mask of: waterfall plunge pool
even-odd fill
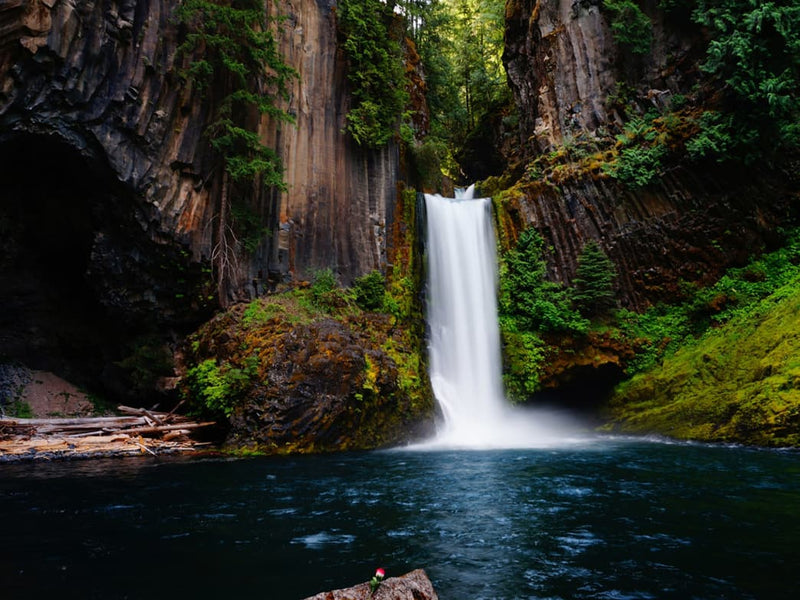
[[[0,570],[5,598],[144,599],[240,599],[297,600],[321,591],[365,582],[380,565],[392,576],[425,567],[442,600],[631,598],[794,599],[800,580],[796,570],[800,560],[800,456],[795,452],[601,438],[588,444],[525,450],[421,451],[400,450],[340,455],[229,460],[146,459],[0,464]]]

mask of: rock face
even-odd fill
[[[551,278],[569,282],[575,274],[578,255],[586,241],[596,239],[618,267],[620,300],[629,307],[642,308],[653,302],[680,296],[680,287],[688,282],[704,283],[716,279],[724,269],[775,243],[774,228],[792,217],[792,205],[799,186],[790,169],[781,173],[763,166],[735,173],[709,164],[673,166],[645,188],[633,189],[622,185],[594,165],[548,181],[535,181],[519,190],[501,210],[502,226],[511,232],[506,240],[513,243],[514,231],[533,224],[553,249],[549,259]],[[552,0],[511,0],[506,7],[506,46],[504,60],[520,118],[520,140],[528,160],[580,141],[590,144],[611,138],[623,128],[623,116],[614,97],[619,89],[629,89],[639,111],[668,105],[672,96],[687,93],[700,79],[699,65],[704,46],[700,31],[676,28],[652,1],[641,4],[653,23],[651,50],[645,57],[632,54],[614,43],[607,17],[599,0]]]
[[[175,53],[182,34],[171,19],[176,0],[133,1],[13,0],[0,6],[0,145],[16,144],[23,138],[29,147],[28,160],[35,161],[40,148],[56,145],[65,153],[79,156],[91,172],[131,204],[127,209],[135,218],[130,231],[142,238],[140,246],[176,244],[189,252],[193,261],[203,261],[211,251],[215,201],[210,195],[209,177],[213,179],[203,135],[206,105],[202,97],[180,83]],[[261,216],[271,229],[258,252],[242,261],[238,294],[248,295],[252,279],[272,271],[304,277],[315,267],[333,266],[345,281],[386,264],[385,231],[396,195],[397,149],[392,146],[377,152],[361,152],[341,133],[348,104],[343,58],[337,49],[333,2],[297,0],[279,4],[275,10],[286,17],[282,22],[282,52],[299,75],[293,86],[287,108],[297,118],[297,125],[277,128],[265,118],[262,134],[284,159],[288,192],[277,194],[264,193]],[[101,221],[95,226],[93,249],[98,249],[98,259],[109,259],[105,254],[127,254],[112,233],[120,224]]]
[[[289,18],[284,22],[283,48],[287,61],[297,69],[299,76],[292,89],[288,109],[296,118],[296,126],[285,126],[275,133],[275,141],[285,162],[288,191],[280,195],[273,243],[269,244],[269,253],[257,258],[269,269],[304,277],[314,268],[332,267],[347,284],[353,277],[386,266],[386,231],[394,216],[393,209],[396,198],[399,161],[398,149],[393,143],[382,149],[369,152],[359,149],[343,132],[349,99],[345,79],[345,63],[342,53],[337,51],[334,0],[292,0],[278,6],[278,10]]]
[[[204,131],[208,109],[204,97],[181,82],[176,49],[184,35],[171,16],[178,0],[11,0],[0,4],[0,162],[3,166],[3,200],[0,204],[0,303],[10,308],[0,324],[0,354],[21,359],[91,352],[99,363],[121,358],[113,346],[149,326],[162,330],[193,324],[206,317],[216,303],[208,266],[215,235],[219,170],[213,170]],[[286,170],[287,192],[262,191],[255,202],[266,231],[256,252],[240,257],[230,296],[240,299],[262,292],[269,278],[307,278],[315,268],[332,266],[344,283],[375,268],[386,267],[386,231],[393,219],[398,161],[396,147],[368,153],[355,148],[342,132],[348,101],[343,59],[337,49],[333,3],[322,0],[289,0],[273,8],[282,15],[281,45],[288,62],[298,71],[287,107],[298,123],[279,127],[265,118],[261,126],[263,139],[281,154]],[[63,360],[56,358],[31,366],[64,372]],[[88,329],[96,333],[70,350],[59,340],[86,336]],[[66,314],[75,326],[67,332],[61,324]]]
[[[228,410],[230,427],[226,442],[229,447],[265,453],[303,453],[376,448],[396,444],[432,433],[433,404],[428,381],[418,351],[410,334],[389,315],[373,314],[329,316],[308,312],[291,296],[276,295],[250,304],[235,306],[206,323],[192,336],[186,359],[187,366],[194,365],[184,379],[188,397],[198,401],[221,383],[227,387],[223,396],[232,403]],[[210,360],[212,375],[205,375]]]
[[[389,578],[383,581],[372,596],[369,583],[363,583],[350,588],[320,593],[305,600],[437,600],[438,597],[424,570],[417,569],[399,577]]]

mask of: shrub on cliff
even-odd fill
[[[535,229],[529,228],[520,235],[516,247],[508,252],[502,257],[500,278],[500,292],[499,305],[501,320],[513,320],[516,324],[515,328],[520,331],[543,332],[573,332],[582,333],[587,330],[588,322],[576,311],[572,308],[567,292],[562,285],[546,280],[546,264],[543,257],[544,241]]]
[[[797,147],[800,128],[800,8],[796,2],[775,2],[763,0],[697,0],[697,6],[692,16],[693,20],[707,29],[712,36],[702,69],[722,83],[723,105],[719,108],[733,116],[733,120],[710,119],[707,125],[716,127],[718,137],[724,124],[727,139],[736,151],[736,156],[751,161],[783,147]]]
[[[652,25],[649,18],[633,0],[603,0],[603,7],[611,13],[611,30],[616,42],[628,48],[635,54],[649,54],[652,37]]]
[[[386,281],[380,271],[374,270],[368,274],[358,278],[354,281],[353,290],[356,302],[359,307],[365,310],[373,311],[382,309],[384,304]]]
[[[616,275],[614,264],[608,257],[596,241],[591,240],[584,247],[579,255],[576,276],[573,282],[572,300],[579,312],[586,317],[598,316],[607,312],[616,304],[614,293],[614,282]]]
[[[390,30],[394,20],[393,5],[372,0],[341,0],[337,7],[337,23],[348,65],[347,75],[352,98],[352,106],[346,116],[346,130],[359,145],[369,148],[378,148],[388,143],[395,133],[408,98],[402,52],[397,33]]]

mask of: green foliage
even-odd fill
[[[186,36],[178,51],[180,55],[188,57],[191,62],[182,72],[183,76],[200,88],[215,93],[224,90],[222,98],[214,96],[215,112],[207,132],[212,146],[224,160],[226,170],[234,182],[248,182],[260,176],[266,186],[282,185],[282,166],[276,153],[262,143],[257,133],[258,121],[251,118],[252,114],[267,115],[282,121],[292,121],[292,117],[278,106],[278,100],[288,98],[287,84],[297,73],[286,64],[280,54],[272,26],[276,19],[267,15],[262,0],[184,0],[175,10],[176,19],[186,27]]]
[[[643,117],[634,117],[627,122],[623,133],[617,136],[617,146],[621,148],[615,160],[603,164],[602,168],[605,173],[631,187],[643,187],[651,183],[663,170],[666,159],[669,154],[667,144],[671,134],[670,119],[677,119],[676,115],[668,115],[659,119],[657,113],[649,113]]]
[[[445,146],[446,151],[436,148],[439,165],[419,161],[418,165],[432,169],[440,165],[443,172],[453,179],[460,178],[460,170],[453,159],[473,131],[480,128],[482,121],[496,117],[494,108],[510,97],[502,58],[505,21],[505,0],[433,0],[422,2],[409,0],[400,3],[405,10],[412,38],[420,55],[425,76],[426,96],[430,118],[430,138]],[[423,183],[434,181],[436,177],[422,176]]]
[[[246,358],[244,368],[237,368],[224,361],[220,366],[215,359],[208,359],[189,369],[186,376],[191,402],[197,410],[214,415],[222,415],[229,417],[240,399],[257,375],[257,356],[251,355]]]
[[[643,187],[649,184],[661,171],[663,167],[663,161],[667,154],[667,147],[658,144],[653,146],[635,146],[623,149],[617,160],[608,170],[609,174],[632,187]]]
[[[310,289],[310,298],[313,308],[325,312],[330,313],[334,311],[345,309],[350,306],[352,301],[349,293],[345,290],[339,287],[336,276],[331,268],[324,268],[314,272]]]
[[[370,148],[377,148],[385,145],[395,134],[408,99],[402,49],[396,32],[391,31],[395,18],[392,5],[374,0],[341,0],[337,7],[337,23],[348,64],[348,77],[353,105],[346,117],[346,128],[358,145]]]
[[[264,239],[269,237],[271,233],[270,229],[263,224],[260,215],[255,212],[250,206],[243,202],[239,201],[234,201],[231,206],[231,217],[233,225],[238,234],[238,240],[245,252],[250,253],[255,252]],[[282,186],[282,182],[275,185]]]
[[[615,305],[614,284],[616,273],[614,264],[608,257],[596,241],[591,240],[584,247],[579,255],[576,276],[573,282],[572,300],[575,306],[582,315],[588,317],[600,315],[606,312]]]
[[[742,132],[735,132],[734,116],[729,114],[722,114],[716,111],[705,111],[700,119],[700,130],[698,134],[687,142],[687,149],[690,156],[694,159],[703,159],[707,158],[714,159],[718,162],[723,162],[731,158],[734,153],[734,149],[740,144],[739,136]],[[751,135],[745,135],[742,143],[750,143],[754,141]]]
[[[504,357],[506,367],[503,374],[504,387],[509,398],[518,402],[525,400],[540,389],[540,379],[543,369],[545,354],[545,344],[536,333],[516,331],[507,327],[501,327],[501,333]]]
[[[697,0],[697,6],[693,14],[693,21],[708,29],[712,37],[703,69],[724,84],[723,92],[727,102],[722,106],[728,115],[715,118],[716,129],[706,135],[712,140],[721,136],[720,126],[725,125],[724,136],[734,139],[738,137],[753,138],[757,145],[742,143],[736,144],[737,156],[750,163],[764,153],[787,147],[797,147],[800,130],[800,18],[800,5],[794,2],[777,2],[769,0]],[[710,153],[714,144],[701,144]]]
[[[384,302],[386,283],[385,278],[379,270],[374,270],[368,274],[358,278],[354,282],[353,291],[356,303],[359,307],[365,310],[372,311],[381,310],[384,306]]]
[[[32,408],[29,403],[19,399],[15,399],[4,407],[5,416],[13,418],[33,418],[34,416]]]
[[[242,315],[242,324],[246,329],[263,325],[268,321],[278,315],[284,314],[286,311],[282,305],[276,303],[263,301],[259,299],[254,299],[246,307]]]
[[[649,18],[642,11],[634,0],[603,0],[603,7],[611,13],[611,30],[616,42],[628,48],[635,54],[649,54],[652,38],[652,25]]]
[[[708,330],[735,318],[748,318],[757,310],[760,301],[797,278],[800,268],[800,228],[787,233],[786,243],[781,249],[765,254],[745,267],[731,269],[714,285],[703,289],[687,288],[685,301],[679,304],[671,305],[660,304],[641,314],[623,310],[617,313],[618,325],[625,338],[641,340],[641,349],[638,355],[629,365],[629,372],[638,372],[651,367]]]
[[[534,228],[529,228],[521,234],[515,248],[505,254],[502,258],[500,270],[500,292],[499,307],[501,320],[512,320],[515,324],[514,330],[534,332],[565,332],[584,333],[588,327],[588,322],[584,319],[571,307],[567,292],[562,285],[546,280],[546,266],[543,256],[543,240]]]

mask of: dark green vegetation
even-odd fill
[[[603,6],[611,15],[611,27],[614,38],[618,43],[629,48],[634,54],[647,54],[650,50],[650,44],[652,36],[652,27],[649,19],[634,0],[603,0]]]
[[[260,0],[185,0],[176,9],[175,16],[186,29],[185,41],[177,49],[184,58],[183,78],[202,92],[210,107],[210,119],[206,133],[215,161],[214,169],[221,166],[223,170],[222,182],[217,190],[219,198],[217,237],[213,257],[219,300],[224,307],[227,303],[226,287],[240,251],[254,251],[264,232],[253,220],[254,184],[283,187],[283,169],[280,158],[274,150],[262,142],[258,130],[260,118],[264,114],[278,121],[292,122],[291,114],[279,107],[279,102],[288,97],[287,84],[296,74],[279,53],[274,28],[277,20],[267,14],[265,4]]]
[[[582,315],[589,317],[603,315],[616,305],[614,293],[614,282],[616,274],[614,265],[596,241],[591,240],[584,247],[578,259],[578,265],[576,275],[573,281],[574,290],[572,296],[573,303]]]
[[[577,277],[570,288],[547,279],[546,250],[542,238],[533,228],[523,231],[515,247],[500,256],[500,295],[499,299],[500,327],[504,347],[505,367],[504,381],[509,395],[517,401],[524,401],[543,387],[546,365],[551,362],[561,340],[586,339],[608,328],[610,310],[615,306],[614,293],[615,268],[613,264],[595,242],[587,243],[580,256]]]
[[[402,26],[393,10],[393,5],[372,0],[343,0],[337,4],[337,22],[344,50],[348,61],[348,78],[353,106],[348,113],[346,129],[359,145],[370,148],[383,147],[397,133],[401,118],[409,99],[406,84],[402,38]]]

